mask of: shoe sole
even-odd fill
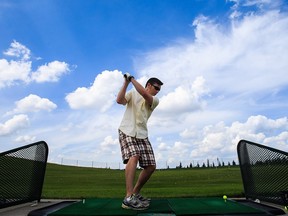
[[[147,207],[143,207],[139,208],[128,206],[123,203],[122,204],[122,208],[125,209],[139,210],[145,210],[149,208]]]

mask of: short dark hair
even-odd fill
[[[164,85],[162,84],[164,83],[157,78],[153,77],[147,80],[149,81],[146,82],[145,89],[147,87],[148,83],[152,84],[153,85],[155,83],[159,85]]]

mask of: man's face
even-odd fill
[[[150,84],[152,83],[148,83],[148,89],[150,94],[154,96],[157,94],[158,94],[158,93],[161,89],[161,85],[160,85],[156,83]]]

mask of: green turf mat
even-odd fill
[[[105,199],[86,199],[84,204],[82,201],[78,202],[52,213],[48,214],[48,216],[79,216],[120,215],[136,215],[140,216],[157,215],[190,215],[225,214],[254,214],[258,213],[259,214],[263,213],[263,211],[247,206],[232,200],[227,200],[226,202],[221,198],[184,198],[162,199],[152,199],[149,209],[143,211],[139,211],[129,210],[121,208],[122,199],[113,198],[107,198]]]
[[[80,215],[84,216],[103,215],[137,215],[137,212],[131,211],[126,210],[121,208],[122,199],[112,199],[106,198],[108,199],[85,199],[85,202],[78,202],[66,207],[48,215],[51,216],[69,216]]]
[[[191,215],[204,214],[202,215],[213,214],[238,214],[242,213],[249,214],[254,214],[258,213],[259,214],[263,213],[262,211],[248,206],[243,205],[235,201],[231,200],[227,200],[226,202],[221,198],[177,198],[173,199],[168,200],[170,204],[171,209],[175,212],[176,215],[187,215],[187,214]]]
[[[124,209],[121,207],[122,203],[122,199],[114,199],[109,198],[105,199],[86,199],[84,204],[82,201],[73,204],[57,211],[53,213],[47,214],[50,216],[74,216],[78,215],[85,216],[111,215],[150,215],[161,214],[159,213],[174,215],[170,208],[167,200],[159,199],[154,199],[151,203],[149,209],[142,211],[137,211]]]

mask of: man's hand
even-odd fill
[[[124,76],[125,79],[130,82],[132,78],[133,78],[135,77],[129,74],[130,73],[125,73]]]

